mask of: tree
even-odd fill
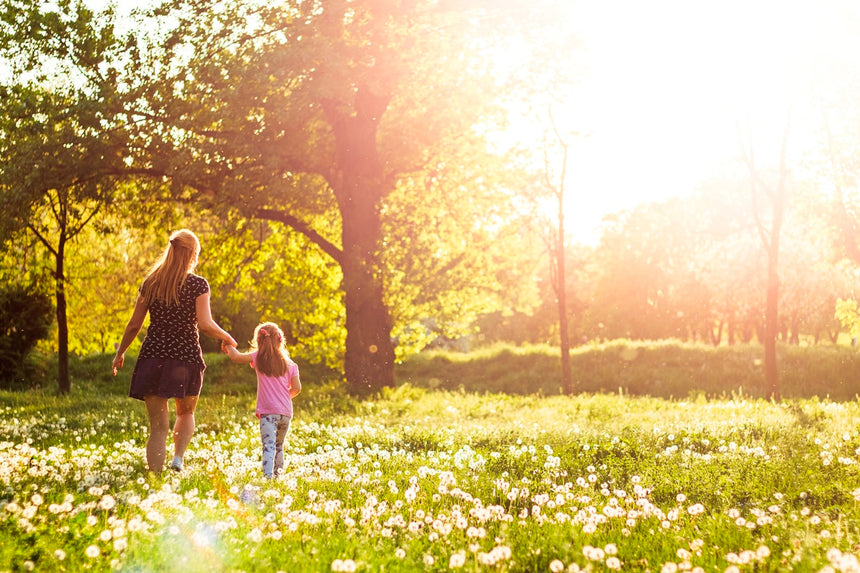
[[[491,211],[495,204],[481,188],[501,188],[499,172],[483,174],[483,182],[471,178],[475,170],[461,167],[495,163],[475,125],[500,117],[494,94],[505,91],[504,79],[485,59],[488,43],[502,37],[505,7],[492,2],[469,3],[376,1],[286,2],[274,8],[244,3],[219,3],[218,11],[180,0],[155,9],[145,52],[136,36],[129,59],[135,75],[129,77],[126,104],[133,129],[131,148],[138,150],[130,171],[170,181],[173,197],[238,208],[244,215],[272,221],[303,235],[340,266],[346,313],[345,374],[353,391],[359,393],[393,384],[394,349],[385,260],[387,249],[384,218],[395,209],[396,191],[421,182],[429,188],[449,191],[446,202],[467,201]],[[477,236],[505,235],[502,228],[462,217],[452,244]],[[461,256],[486,257],[463,249],[444,249],[442,269],[461,262]],[[451,217],[476,213],[477,209],[450,210]],[[457,173],[466,173],[467,179],[454,182]]]
[[[776,344],[779,328],[779,264],[780,238],[788,202],[790,181],[787,163],[787,148],[789,129],[787,123],[783,136],[779,156],[779,164],[775,174],[776,183],[768,183],[756,162],[751,134],[749,134],[746,144],[741,138],[741,146],[744,161],[749,171],[752,208],[759,236],[767,254],[767,280],[765,310],[765,330],[764,334],[766,395],[775,400],[780,399]],[[769,224],[763,220],[762,209],[768,209],[770,216]],[[764,198],[766,205],[761,205]]]
[[[29,3],[7,0],[0,5],[0,58],[11,68],[12,76],[4,76],[0,86],[0,157],[3,167],[0,177],[0,208],[5,213],[3,225],[4,236],[26,227],[41,243],[53,259],[53,274],[58,336],[58,386],[61,393],[69,393],[66,253],[68,246],[109,200],[117,180],[111,176],[122,164],[121,149],[104,113],[114,87],[111,78],[102,74],[100,67],[108,50],[116,47],[111,24],[99,25],[92,10],[80,3],[65,1],[44,8]]]
[[[544,165],[542,181],[543,187],[555,200],[556,225],[550,225],[550,232],[547,240],[550,257],[551,281],[556,297],[560,339],[562,378],[562,387],[566,393],[573,394],[574,388],[570,359],[570,329],[568,323],[569,312],[567,300],[565,215],[565,192],[569,153],[569,144],[560,132],[550,107],[549,120],[552,133],[552,142],[545,133],[544,144]],[[553,158],[552,150],[557,150],[558,157]]]

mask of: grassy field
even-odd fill
[[[860,403],[796,397],[777,404],[727,392],[721,397],[702,391],[674,399],[596,392],[567,396],[446,389],[445,376],[419,377],[373,401],[355,401],[311,368],[303,369],[304,393],[296,399],[296,417],[288,440],[286,473],[273,481],[262,479],[258,430],[253,414],[253,372],[228,368],[213,356],[198,414],[198,426],[183,473],[147,474],[143,464],[146,424],[143,405],[125,397],[128,371],[116,381],[107,374],[108,357],[76,362],[72,396],[56,396],[52,391],[0,392],[0,571],[413,571],[857,571],[860,545]],[[459,386],[479,385],[461,372]]]

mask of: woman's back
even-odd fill
[[[199,341],[199,335],[197,327],[196,304],[197,297],[210,291],[208,283],[204,278],[189,273],[179,291],[179,304],[169,304],[156,299],[149,305],[150,324],[140,352],[139,358],[167,358],[200,364],[204,363]]]

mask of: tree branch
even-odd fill
[[[279,210],[260,208],[255,211],[254,216],[261,219],[272,221],[279,222],[291,228],[305,236],[312,242],[318,246],[335,261],[342,266],[343,262],[343,251],[313,229],[305,222],[290,214]]]

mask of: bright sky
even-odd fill
[[[813,124],[821,118],[817,95],[829,92],[834,77],[857,76],[860,65],[860,17],[857,3],[846,0],[721,0],[717,3],[686,0],[583,0],[570,5],[571,26],[584,42],[584,49],[569,56],[585,59],[587,73],[573,95],[565,122],[571,129],[591,133],[571,147],[567,193],[571,203],[567,215],[575,239],[593,242],[601,216],[639,203],[689,193],[730,158],[741,156],[737,127],[751,126],[758,157],[776,156],[785,127],[791,116],[789,151],[799,155],[814,143]],[[860,107],[860,93],[854,93],[856,106]]]

